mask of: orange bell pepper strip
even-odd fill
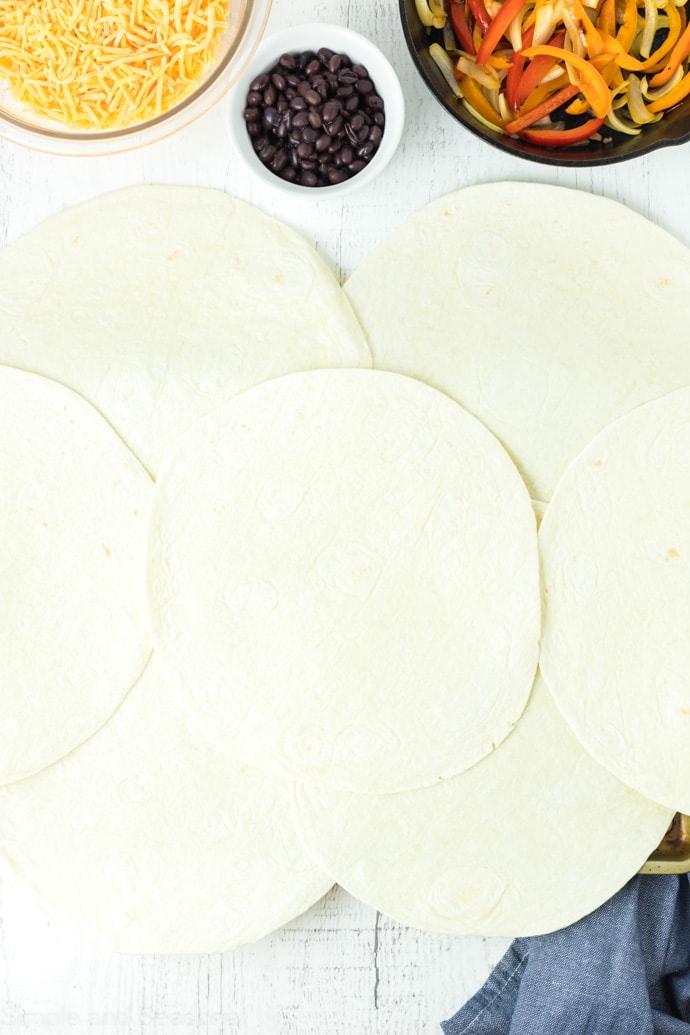
[[[485,97],[481,89],[474,80],[467,76],[460,81],[460,88],[469,105],[486,121],[500,129],[504,129],[504,124],[502,120],[490,103]]]
[[[655,113],[663,111],[674,106],[690,94],[690,72],[687,72],[677,85],[665,95],[647,105],[647,110],[652,113]]]
[[[652,77],[649,84],[654,88],[665,85],[672,77],[681,65],[690,54],[690,25],[688,25],[674,46],[668,61],[663,70]]]
[[[517,91],[518,107],[523,105],[527,98],[554,65],[554,60],[549,57],[537,57],[531,61],[521,78]],[[553,35],[549,41],[550,46],[561,48],[565,40],[565,32],[561,31]],[[531,44],[531,36],[526,48]],[[524,47],[522,53],[524,60]]]
[[[527,141],[542,147],[565,147],[580,143],[588,139],[601,128],[605,119],[594,118],[581,125],[570,129],[527,129],[520,135]]]
[[[573,53],[548,45],[532,46],[524,51],[525,57],[535,57],[541,55],[549,56],[572,67],[575,71],[578,90],[583,93],[596,117],[605,118],[611,107],[611,96],[606,82],[592,62]]]
[[[558,77],[554,79],[542,84],[533,90],[519,109],[517,114],[520,116],[529,112],[540,105],[556,91],[566,86],[571,85],[567,74],[564,70]]]
[[[465,11],[464,0],[451,0],[449,7],[452,28],[459,43],[462,49],[475,57],[475,50],[471,32]]]
[[[557,91],[530,111],[520,115],[515,119],[505,125],[505,131],[511,135],[517,135],[557,109],[570,100],[580,91],[576,84],[570,84]]]
[[[477,52],[477,64],[486,64],[513,20],[521,12],[525,0],[505,0],[499,12],[492,21]]]

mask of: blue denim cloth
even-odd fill
[[[455,1016],[441,1025],[445,1035],[690,1035],[690,885],[688,876],[637,876],[598,910],[568,928],[548,935],[515,940],[482,988]]]

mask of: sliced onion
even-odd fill
[[[469,112],[476,120],[487,128],[497,133],[504,134],[504,130],[500,127],[499,127],[485,119],[468,103],[466,99],[463,99],[463,104]]]
[[[644,59],[649,58],[654,39],[658,26],[658,10],[653,0],[645,0],[645,12],[644,27],[641,38],[639,48],[639,54]]]
[[[473,79],[478,83],[490,90],[498,90],[500,83],[500,77],[498,73],[489,66],[481,66],[463,54],[458,60],[456,67],[459,71]]]
[[[446,19],[445,11],[442,15],[434,14],[429,5],[428,0],[415,0],[415,5],[418,16],[422,24],[427,27],[431,27],[441,29],[445,23]]]
[[[673,75],[669,82],[656,89],[649,89],[647,79],[643,80],[641,86],[641,92],[649,101],[654,101],[663,97],[673,89],[682,80],[684,73],[684,69],[681,65]]]
[[[455,67],[451,59],[444,49],[438,44],[434,43],[429,48],[429,55],[436,64],[448,85],[459,100],[463,97],[461,90],[455,76]]]
[[[627,101],[630,114],[635,124],[640,125],[657,121],[661,118],[661,113],[657,114],[648,111],[643,99],[640,80],[635,74],[628,77],[628,88]]]

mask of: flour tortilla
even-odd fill
[[[25,884],[50,918],[109,948],[126,953],[207,953],[229,949],[264,936],[301,913],[326,892],[332,883],[302,849],[289,809],[290,784],[238,764],[208,744],[174,700],[154,656],[142,676],[108,724],[73,753],[31,779],[0,789],[0,854],[11,875]]]
[[[488,757],[466,773],[430,788],[385,796],[346,794],[306,785],[295,790],[295,815],[307,847],[318,864],[353,895],[405,924],[436,932],[514,937],[546,933],[570,924],[598,907],[634,875],[663,837],[674,812],[652,803],[618,781],[584,751],[563,720],[538,675],[530,701],[513,734]]]
[[[141,673],[151,650],[147,629],[144,589],[146,519],[153,488],[149,476],[111,428],[88,403],[59,384],[36,375],[0,366],[0,633],[0,784],[34,773],[72,749],[105,722]]]
[[[620,419],[598,435],[567,470],[543,519],[540,537],[543,562],[545,603],[542,658],[544,676],[557,702],[583,744],[619,778],[654,799],[682,812],[690,812],[690,473],[690,389],[681,389]]]
[[[241,759],[275,771],[369,793],[429,784],[475,764],[509,733],[524,708],[536,670],[540,614],[535,520],[527,492],[512,463],[491,434],[447,397],[410,378],[373,371],[323,371],[285,377],[251,390],[209,416],[178,443],[155,488],[149,539],[149,611],[155,645],[168,674],[208,737]]]
[[[542,184],[497,183],[472,187],[441,198],[410,217],[352,276],[344,286],[369,340],[376,367],[413,375],[448,393],[476,416],[500,439],[516,463],[535,499],[548,501],[568,462],[607,424],[640,404],[690,383],[690,252],[669,234],[619,204],[587,193]]]
[[[362,333],[338,282],[314,249],[297,233],[254,208],[219,191],[171,186],[141,186],[109,194],[54,216],[0,254],[0,362],[45,374],[75,389],[101,411],[154,477],[166,449],[194,420],[246,388],[285,373],[317,367],[369,366],[371,361]]]

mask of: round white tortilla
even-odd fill
[[[687,329],[690,325],[690,252],[666,232],[617,203],[587,193],[542,184],[496,183],[468,188],[441,198],[411,216],[351,277],[344,287],[367,335],[376,367],[413,375],[446,392],[479,418],[502,442],[520,470],[534,498],[547,502],[568,462],[607,424],[640,404],[690,383],[690,350],[687,346]]]
[[[322,371],[290,375],[249,391],[198,423],[175,447],[155,488],[149,539],[149,610],[154,641],[163,665],[207,735],[239,758],[271,770],[363,792],[387,791],[428,784],[474,765],[509,733],[524,708],[536,670],[540,616],[535,520],[524,484],[502,447],[478,422],[440,392],[397,374],[367,371]]]
[[[167,186],[140,186],[108,194],[49,219],[0,254],[0,362],[48,375],[79,392],[101,411],[151,473],[156,475],[165,450],[194,420],[246,388],[282,374],[319,367],[371,366],[371,359],[362,333],[338,282],[313,247],[296,232],[245,203],[215,190]]]
[[[150,653],[144,591],[146,520],[152,493],[152,481],[133,455],[93,407],[71,391],[44,377],[0,366],[0,529],[2,544],[0,570],[0,783],[23,778],[56,760],[101,727],[140,674]]]
[[[316,862],[353,895],[405,924],[437,932],[515,937],[546,933],[576,921],[600,905],[633,876],[662,839],[674,812],[651,802],[619,782],[584,751],[560,715],[539,676],[531,698],[514,732],[494,753],[467,772],[433,787],[404,793],[375,796],[342,793],[305,785],[296,788],[295,815],[306,845]]]
[[[13,876],[26,884],[47,916],[106,947],[127,953],[205,953],[222,951],[262,937],[297,916],[328,891],[332,882],[315,866],[301,845],[290,811],[290,784],[242,765],[210,746],[172,697],[154,656],[140,679],[108,724],[70,755],[33,778],[0,789],[0,855]]]
[[[687,814],[690,807],[690,389],[682,389],[634,411],[605,429],[567,469],[542,522],[540,536],[543,564],[545,601],[542,658],[544,676],[562,711],[585,746],[619,778],[655,800]]]

